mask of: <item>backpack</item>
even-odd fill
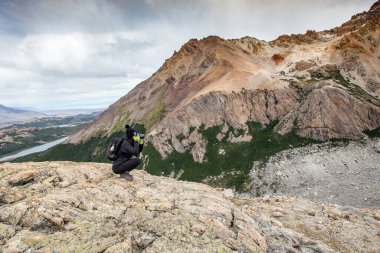
[[[114,161],[118,158],[118,154],[122,143],[124,140],[123,138],[114,138],[108,146],[107,151],[107,158],[112,161]]]

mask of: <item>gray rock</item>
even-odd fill
[[[302,196],[313,200],[329,202],[345,205],[361,207],[380,207],[380,184],[378,183],[380,179],[380,156],[375,147],[380,143],[380,139],[369,139],[361,141],[350,141],[349,144],[340,142],[317,144],[306,147],[287,150],[280,153],[270,158],[268,162],[264,164],[255,163],[250,173],[251,181],[251,193],[257,197],[257,189],[259,189],[259,194],[264,195],[268,194],[281,195]],[[279,172],[287,176],[279,176]]]

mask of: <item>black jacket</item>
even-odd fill
[[[114,165],[123,163],[124,162],[130,159],[132,155],[138,156],[139,154],[139,143],[138,141],[134,141],[132,146],[129,140],[124,140],[121,145],[120,149],[118,153],[118,158],[114,161]]]

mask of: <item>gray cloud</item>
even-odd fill
[[[191,38],[201,38],[210,35],[218,35],[225,38],[239,38],[247,35],[267,40],[271,40],[282,34],[303,33],[308,29],[323,30],[336,26],[347,20],[354,14],[368,9],[376,0],[322,0],[318,1],[296,0],[184,0],[180,1],[168,0],[137,0],[133,1],[115,0],[1,0],[0,5],[0,90],[0,104],[15,106],[30,106],[44,108],[83,107],[105,107],[124,95],[139,82],[145,79],[158,69],[163,62],[167,58],[184,43]]]

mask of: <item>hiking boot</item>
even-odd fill
[[[124,172],[126,173],[120,174],[120,177],[125,179],[129,181],[133,181],[133,176],[128,172]]]

